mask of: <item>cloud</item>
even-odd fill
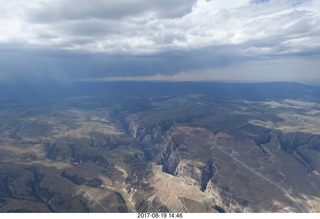
[[[31,21],[43,23],[52,22],[57,22],[67,20],[103,19],[124,19],[139,16],[158,18],[173,18],[178,17],[190,12],[195,1],[196,0],[186,0],[178,1],[164,0],[160,1],[154,0],[124,0],[120,1],[114,0],[92,0],[89,2],[86,0],[70,0],[66,1],[62,0],[54,0],[50,1],[44,1],[36,5],[29,11],[29,15],[28,17]]]
[[[167,75],[186,70],[201,70],[207,68],[222,68],[231,64],[243,61],[244,57],[235,55],[230,55],[232,48],[220,47],[217,46],[208,48],[196,49],[191,51],[187,51],[183,53],[164,53],[153,55],[122,55],[74,53],[74,51],[66,52],[59,50],[24,49],[23,51],[9,47],[0,46],[0,50],[4,53],[0,57],[1,67],[0,74],[5,75],[11,80],[18,78],[25,81],[29,76],[33,80],[36,78],[47,77],[51,79],[82,78],[112,76],[120,76],[129,75],[134,76],[155,74],[160,72]]]
[[[16,4],[6,3],[3,17],[0,21],[4,33],[0,38],[0,42],[14,42],[19,41],[32,46],[54,47],[59,49],[98,53],[147,54],[173,50],[188,50],[208,46],[226,44],[239,44],[260,40],[268,42],[269,38],[275,39],[274,43],[280,43],[284,40],[309,36],[310,31],[315,37],[319,32],[319,11],[313,8],[315,2],[291,0],[276,1],[276,0],[265,1],[261,4],[250,4],[248,0],[228,1],[218,0],[210,1],[200,0],[196,1],[192,0],[176,1],[136,0],[114,1],[94,0],[89,3],[85,0],[72,0],[68,1],[56,0],[32,0],[25,4],[20,1],[13,0]],[[257,3],[262,1],[253,1]]]
[[[254,4],[260,4],[269,2],[269,0],[251,0],[250,2]]]
[[[125,0],[121,1],[111,0],[93,0],[89,2],[85,0],[32,0],[28,1],[12,0],[2,2],[0,9],[0,64],[2,68],[0,74],[2,78],[24,78],[10,75],[33,75],[37,78],[47,77],[52,78],[96,78],[108,76],[142,76],[159,74],[164,75],[172,75],[178,72],[189,72],[202,71],[206,69],[222,69],[242,63],[241,67],[252,62],[262,65],[261,60],[283,60],[287,59],[289,63],[292,58],[308,59],[312,57],[319,57],[320,47],[320,3],[316,0],[253,0],[239,0],[235,1],[215,0],[185,0],[181,1],[163,0]]]

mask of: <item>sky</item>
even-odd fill
[[[287,81],[309,82],[320,81],[320,0],[89,0],[0,0],[0,81],[91,81],[136,80],[193,81]]]

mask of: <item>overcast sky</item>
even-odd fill
[[[6,81],[27,80],[50,80],[61,81],[84,80],[168,80],[172,81],[189,80],[271,81],[320,81],[320,0],[89,0],[0,0],[0,80]]]

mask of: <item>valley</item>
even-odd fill
[[[187,91],[178,87],[176,91],[165,90],[162,94],[158,88],[175,85],[156,85],[151,89],[149,84],[132,84],[131,90],[123,93],[113,91],[103,93],[90,90],[86,95],[80,94],[57,98],[50,102],[22,102],[12,98],[2,99],[0,110],[0,212],[260,212],[320,212],[320,105],[317,94],[317,88],[307,86],[301,90],[297,87],[298,94],[294,98],[291,89],[281,84],[275,88],[287,90],[287,96],[251,96],[236,86],[231,89],[238,89],[243,91],[225,94],[221,89],[226,89],[231,85],[211,84],[212,92],[207,89],[195,91],[198,85]],[[141,86],[150,89],[148,94],[140,94]],[[273,85],[264,85],[274,91]]]

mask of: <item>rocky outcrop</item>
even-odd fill
[[[279,141],[281,149],[287,153],[290,154],[296,158],[296,160],[304,166],[308,172],[311,172],[315,170],[314,161],[309,157],[307,153],[304,153],[304,151],[303,147],[307,147],[309,150],[320,151],[320,136],[308,133],[293,132],[289,133],[277,132],[276,135]]]
[[[207,185],[209,181],[213,176],[215,172],[216,168],[216,166],[215,168],[212,160],[208,160],[210,161],[207,161],[207,165],[201,169],[201,188],[200,188],[203,193],[206,190],[207,186]]]
[[[209,181],[205,192],[213,197],[213,203],[212,207],[219,212],[223,213],[224,212],[245,212],[245,208],[248,207],[249,202],[246,200],[238,198],[234,195],[234,193],[227,188],[223,188],[216,185],[212,180],[210,181]]]
[[[146,125],[147,126],[138,126],[134,119],[130,121],[130,129],[133,136],[137,141],[140,146],[141,150],[144,152],[144,156],[146,161],[154,161],[157,163],[163,163],[162,160],[168,160],[172,151],[177,147],[177,143],[173,142],[169,139],[168,139],[166,134],[169,129],[174,126],[174,122],[169,120],[170,121],[161,121]],[[169,169],[173,169],[170,166]]]

